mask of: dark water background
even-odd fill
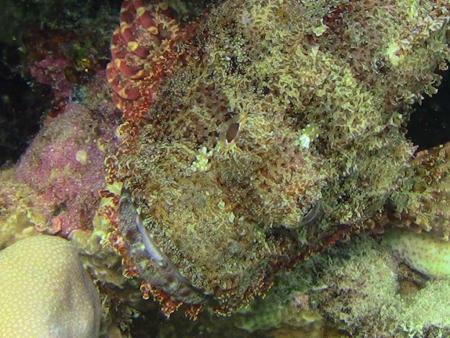
[[[29,74],[30,63],[37,60],[37,55],[47,53],[55,53],[57,49],[70,48],[66,46],[49,46],[42,42],[46,40],[50,41],[64,38],[64,43],[69,44],[68,38],[71,33],[74,39],[73,43],[83,44],[83,34],[99,29],[98,22],[106,23],[111,21],[111,30],[115,27],[122,0],[0,0],[0,142],[0,166],[15,162],[27,147],[34,136],[39,130],[43,116],[52,110],[52,95],[50,86],[37,83]],[[109,53],[109,48],[103,48],[98,58],[102,64],[106,64]],[[103,34],[108,43],[110,32],[100,32],[85,39],[91,39],[90,43],[94,43],[99,34]]]

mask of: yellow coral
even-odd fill
[[[82,267],[77,252],[69,242],[61,238],[41,235],[21,240],[0,252],[0,288],[2,292],[0,298],[0,337],[85,337],[90,338],[98,336],[100,321],[100,301],[95,287]]]
[[[46,213],[48,214],[46,206],[32,190],[24,184],[17,181],[14,177],[15,173],[13,168],[0,171],[0,249],[12,244],[16,241],[29,236],[37,234],[36,229],[43,228],[47,221]]]

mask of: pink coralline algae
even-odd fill
[[[44,126],[18,164],[16,173],[19,180],[27,184],[39,194],[49,204],[52,211],[48,216],[49,222],[45,227],[48,232],[57,233],[63,236],[67,236],[75,229],[89,227],[99,200],[98,191],[103,187],[105,173],[103,168],[105,141],[110,137],[110,130],[104,125],[100,126],[98,120],[91,111],[79,104],[69,103],[61,114],[54,118],[50,117],[44,122]]]
[[[34,77],[35,81],[41,84],[47,85],[51,87],[54,98],[54,110],[58,110],[53,114],[55,115],[63,110],[68,98],[72,95],[74,86],[75,85],[68,80],[65,71],[73,64],[69,60],[63,57],[55,57],[48,55],[42,60],[34,62],[29,68],[31,76]]]

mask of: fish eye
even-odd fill
[[[240,126],[240,124],[236,122],[232,122],[228,127],[226,133],[226,139],[228,143],[230,143],[235,140],[239,132]]]

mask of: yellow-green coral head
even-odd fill
[[[0,287],[2,291],[0,297],[0,337],[4,338],[17,337],[39,337],[58,338],[62,337],[93,338],[98,337],[101,313],[99,297],[96,288],[82,267],[78,254],[70,242],[61,238],[41,235],[21,240],[0,252]]]

